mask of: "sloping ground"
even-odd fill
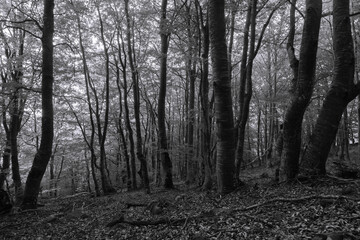
[[[18,212],[5,216],[0,216],[0,239],[178,239],[312,239],[360,239],[360,182],[330,178],[326,178],[318,181],[312,181],[290,185],[286,184],[277,185],[269,184],[246,186],[226,196],[220,196],[214,192],[207,193],[196,190],[180,190],[162,191],[158,189],[153,189],[153,193],[149,195],[140,192],[120,193],[110,196],[91,198],[87,193],[63,198],[44,201],[45,206],[33,211]]]

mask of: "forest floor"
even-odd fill
[[[360,239],[360,180],[345,180],[328,177],[315,181],[298,182],[293,184],[278,184],[272,183],[265,173],[254,179],[254,175],[248,174],[246,185],[227,195],[221,196],[215,192],[204,192],[195,188],[189,189],[184,185],[177,185],[176,190],[167,191],[154,187],[151,194],[146,194],[141,191],[123,192],[108,196],[94,198],[85,193],[53,199],[44,199],[39,202],[45,205],[35,210],[22,211],[0,216],[0,239],[155,239],[195,239],[199,240],[210,239],[307,239],[319,240]]]

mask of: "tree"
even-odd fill
[[[42,86],[41,90],[42,102],[42,117],[41,140],[40,146],[34,158],[33,163],[26,182],[24,194],[24,198],[22,204],[22,209],[33,209],[37,207],[37,199],[40,188],[40,184],[50,158],[52,150],[53,137],[54,133],[53,126],[53,104],[52,100],[53,94],[53,44],[54,22],[54,0],[44,0],[43,21],[44,23],[42,31],[42,36],[41,40],[42,44]]]
[[[283,154],[282,158],[283,164],[282,171],[282,175],[285,174],[287,180],[293,179],[297,176],[299,169],[299,160],[301,145],[301,136],[303,116],[312,96],[315,75],[316,63],[316,57],[318,46],[318,40],[322,10],[322,0],[306,0],[306,13],[303,30],[298,67],[296,70],[296,60],[292,61],[294,55],[290,57],[290,62],[294,72],[294,77],[293,79],[295,88],[291,97],[291,101],[285,115],[283,129]],[[288,43],[287,49],[292,48],[290,40]],[[290,32],[289,38],[293,37],[292,33]],[[293,31],[293,24],[289,31]],[[293,53],[291,49],[287,52]]]
[[[353,100],[359,93],[360,89],[360,83],[354,84],[354,77],[355,63],[354,48],[351,30],[350,14],[349,7],[349,0],[333,0],[333,30],[334,60],[334,71],[333,80],[330,88],[326,95],[323,105],[321,109],[312,134],[310,140],[309,146],[304,154],[302,168],[304,172],[317,175],[326,173],[326,161],[332,144],[335,138],[342,115],[349,102]]]
[[[160,31],[161,40],[160,75],[160,87],[158,99],[158,124],[159,132],[160,154],[161,160],[164,173],[165,176],[164,181],[164,188],[173,188],[172,171],[172,163],[169,155],[168,148],[167,138],[166,134],[165,113],[166,87],[167,62],[168,44],[170,34],[169,23],[167,16],[167,0],[162,0],[161,8]]]
[[[227,193],[233,190],[234,186],[233,176],[234,172],[235,148],[234,123],[233,117],[231,91],[231,82],[229,77],[228,60],[225,33],[225,15],[224,10],[225,0],[210,0],[208,8],[209,20],[209,36],[211,48],[211,56],[213,73],[214,85],[215,107],[215,115],[217,140],[217,144],[216,148],[217,152],[217,178],[218,192],[223,193]]]
[[[98,4],[97,8],[97,12],[99,17],[101,40],[103,47],[105,59],[105,99],[104,120],[101,122],[99,108],[97,100],[96,103],[96,115],[95,113],[97,124],[97,130],[98,140],[100,148],[100,168],[102,188],[105,195],[117,191],[112,187],[110,179],[108,175],[106,151],[105,145],[107,136],[109,121],[110,89],[110,68],[109,46],[107,46],[107,41],[105,38],[104,28],[104,24],[100,10],[100,6]],[[100,125],[103,121],[103,126]]]
[[[252,95],[252,73],[253,63],[255,56],[255,32],[256,28],[257,0],[248,1],[248,7],[246,21],[244,29],[244,33],[243,48],[240,71],[240,80],[239,103],[238,131],[237,148],[237,156],[235,177],[238,178],[240,170],[240,165],[243,161],[244,144],[246,123],[247,123],[249,116],[249,108],[250,102]],[[249,44],[249,28],[250,30],[250,47]]]
[[[140,163],[140,171],[139,171],[144,189],[145,189],[146,193],[150,193],[149,181],[147,164],[146,159],[143,153],[142,142],[141,126],[140,119],[140,106],[139,77],[139,73],[136,64],[135,57],[131,35],[131,21],[129,13],[129,1],[125,0],[125,9],[127,28],[126,35],[128,47],[128,56],[130,65],[131,73],[133,84],[134,110],[136,130],[136,155]]]
[[[212,175],[211,154],[210,144],[211,134],[211,122],[209,114],[209,81],[208,77],[209,73],[209,29],[208,12],[206,11],[204,20],[204,16],[203,10],[198,0],[196,0],[196,6],[200,31],[201,33],[201,50],[200,54],[201,60],[201,64],[200,71],[201,75],[200,90],[201,112],[201,150],[202,160],[204,167],[204,181],[202,187],[205,190],[211,190],[213,183]]]
[[[189,5],[186,4],[186,19],[188,44],[188,52],[186,58],[186,71],[187,81],[189,84],[188,88],[189,94],[188,92],[187,115],[187,122],[186,131],[187,129],[186,138],[186,143],[188,148],[186,156],[187,171],[186,180],[187,184],[194,183],[196,174],[195,170],[196,166],[196,161],[194,157],[194,129],[196,113],[195,112],[195,92],[196,70],[196,60],[195,56],[196,52],[196,41],[197,33],[193,30],[191,8],[191,1]]]
[[[5,149],[3,157],[3,168],[0,174],[0,189],[6,178],[6,173],[9,168],[10,160],[11,159],[12,178],[15,186],[15,190],[16,202],[20,201],[23,193],[20,173],[19,169],[18,152],[19,154],[18,143],[18,135],[20,131],[26,98],[26,94],[24,94],[21,88],[23,81],[23,71],[25,35],[25,31],[21,29],[13,29],[12,32],[14,39],[9,41],[6,37],[2,28],[1,28],[0,36],[4,43],[4,50],[7,63],[7,68],[2,71],[1,74],[2,82],[4,86],[3,89],[4,94],[9,95],[8,102],[6,105],[4,97],[2,105],[3,109],[3,126],[5,131],[6,139]],[[7,122],[7,112],[10,116],[10,120],[9,125]],[[17,43],[12,46],[11,42],[15,40]],[[9,89],[8,93],[6,89]]]

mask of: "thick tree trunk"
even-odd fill
[[[304,113],[310,101],[312,95],[315,75],[316,63],[316,57],[318,45],[318,40],[322,10],[322,0],[306,0],[306,13],[300,51],[300,57],[298,69],[295,73],[293,86],[296,86],[289,106],[286,112],[284,122],[283,137],[284,141],[282,161],[283,161],[283,169],[286,180],[294,179],[297,175],[299,170],[299,160],[301,145],[301,138],[302,124]],[[290,65],[296,64],[296,60],[293,64],[292,60]],[[298,73],[298,77],[296,79],[296,72]]]
[[[234,178],[235,142],[233,114],[232,108],[231,85],[231,81],[229,78],[229,74],[225,33],[225,17],[224,10],[225,0],[210,0],[208,8],[209,14],[209,35],[211,46],[211,53],[213,69],[215,104],[215,113],[217,132],[217,176],[218,192],[222,193],[228,193],[234,189]]]
[[[352,30],[353,34],[354,48],[355,56],[360,56],[360,50],[359,41],[358,36],[359,38],[359,33],[357,30],[358,23],[356,22],[354,18],[352,18]],[[357,59],[356,63],[355,61],[355,82],[359,82],[360,80],[360,59]],[[359,137],[360,135],[360,93],[357,97],[357,113],[358,125],[358,129],[357,133]],[[355,160],[356,163],[360,164],[360,154],[358,154],[358,156]],[[360,153],[360,144],[358,144],[358,153]],[[356,4],[357,3],[353,2],[352,9],[354,9],[354,7]]]
[[[44,174],[51,155],[54,131],[53,133],[53,104],[52,100],[53,90],[53,43],[54,21],[54,0],[44,0],[44,13],[43,18],[44,22],[42,40],[42,122],[41,141],[39,149],[35,156],[31,169],[27,178],[22,206],[22,209],[33,209],[37,207],[37,199],[40,187],[40,184]]]
[[[159,134],[160,152],[160,156],[164,174],[164,188],[173,188],[172,171],[172,163],[169,155],[166,131],[165,114],[166,87],[167,58],[169,33],[168,24],[166,16],[167,0],[162,0],[161,9],[160,31],[161,41],[160,80],[160,86],[158,102],[158,122]]]
[[[360,89],[359,84],[354,85],[354,71],[355,63],[354,50],[349,13],[349,0],[333,0],[333,22],[334,30],[333,34],[334,52],[334,74],[332,83],[329,91],[326,96],[318,118],[308,147],[304,155],[302,169],[308,173],[317,175],[326,173],[326,161],[332,144],[335,138],[342,115],[348,103],[354,99],[358,94]]]

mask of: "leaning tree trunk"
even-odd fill
[[[289,106],[286,112],[284,121],[283,138],[284,140],[282,162],[283,160],[283,173],[287,181],[293,179],[297,176],[299,169],[299,160],[301,145],[301,136],[303,116],[312,96],[315,75],[316,63],[316,57],[318,45],[318,40],[320,25],[322,10],[322,0],[306,0],[306,15],[303,30],[297,79],[295,77],[295,89]]]
[[[308,173],[317,175],[326,173],[326,161],[332,144],[335,138],[342,115],[348,103],[354,99],[359,94],[360,84],[354,84],[354,77],[355,61],[354,50],[349,13],[349,0],[333,0],[333,28],[334,64],[334,72],[332,84],[326,96],[318,118],[308,147],[303,158],[302,170]]]
[[[166,87],[167,58],[169,33],[168,24],[166,17],[167,0],[162,0],[161,11],[161,21],[160,25],[161,45],[160,80],[160,87],[158,103],[158,121],[159,133],[160,153],[160,157],[162,164],[164,175],[164,188],[173,188],[172,171],[172,163],[169,155],[168,148],[167,138],[166,134],[165,113]]]
[[[225,0],[210,0],[208,8],[209,14],[209,35],[211,46],[211,55],[213,67],[214,88],[215,102],[215,113],[217,132],[217,176],[218,192],[223,193],[227,193],[233,190],[234,186],[234,179],[235,141],[233,116],[231,90],[231,82],[229,75],[225,29],[225,17],[224,10]]]
[[[42,39],[42,92],[42,118],[41,141],[40,146],[34,158],[33,163],[26,182],[23,202],[22,203],[22,209],[33,209],[37,207],[37,199],[41,182],[51,155],[54,131],[53,133],[53,104],[52,100],[53,90],[53,43],[54,21],[54,0],[44,0],[44,7],[43,22],[44,22]]]

